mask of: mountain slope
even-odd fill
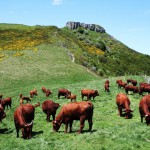
[[[75,62],[82,65],[86,67],[95,73],[101,76],[118,76],[127,74],[140,75],[146,74],[150,76],[150,56],[141,54],[129,48],[125,45],[110,35],[105,32],[101,33],[82,28],[81,27],[74,30],[71,30],[66,27],[60,29],[54,26],[32,26],[34,27],[22,25],[0,24],[0,37],[1,41],[0,46],[0,60],[2,61],[6,59],[6,54],[8,58],[11,54],[22,57],[24,54],[21,50],[26,50],[38,51],[38,48],[36,46],[43,44],[50,44],[62,48],[66,49],[69,54],[75,58]],[[14,50],[11,53],[10,50]]]

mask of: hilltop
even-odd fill
[[[1,41],[0,46],[0,60],[3,61],[13,54],[13,55],[22,57],[24,54],[23,50],[27,50],[26,49],[38,52],[38,46],[42,44],[49,44],[57,47],[64,48],[71,58],[73,58],[75,62],[87,68],[99,76],[119,76],[128,74],[137,75],[144,75],[142,74],[150,75],[150,56],[148,55],[141,54],[131,49],[121,42],[116,39],[112,36],[107,33],[104,28],[99,25],[70,22],[68,22],[64,28],[59,28],[55,26],[30,26],[11,24],[0,24],[0,37]],[[70,25],[73,24],[73,26]]]

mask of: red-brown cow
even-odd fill
[[[126,85],[124,89],[125,89],[126,94],[128,94],[128,91],[133,91],[133,93],[138,93],[139,91],[138,87],[136,86],[130,85]]]
[[[28,103],[27,104],[23,104],[21,105],[15,110],[14,115],[14,121],[16,129],[17,135],[18,138],[19,136],[19,131],[21,128],[22,132],[22,137],[26,139],[27,139],[31,138],[33,123],[32,121],[34,120],[35,107],[37,107],[32,105]]]
[[[5,107],[6,105],[8,110],[8,105],[11,109],[12,100],[11,97],[7,97],[9,98],[5,98],[1,100],[1,104],[5,111]]]
[[[148,84],[142,84],[141,86],[140,84],[139,93],[141,95],[144,93],[142,92],[146,92],[150,93],[150,85]]]
[[[119,93],[116,97],[116,102],[118,109],[118,115],[122,116],[122,112],[124,108],[125,116],[126,119],[133,117],[132,116],[131,112],[133,112],[130,108],[130,101],[128,97],[123,93]]]
[[[30,93],[30,97],[33,98],[35,94],[36,96],[37,94],[37,90],[35,89],[33,90],[31,90]]]
[[[109,88],[109,86],[110,88],[109,83],[105,83],[104,88],[105,88],[105,92],[110,92]]]
[[[46,97],[49,97],[50,93],[51,95],[52,93],[50,89],[46,89],[43,85],[42,90],[46,95]]]
[[[97,90],[83,89],[82,91],[81,89],[82,100],[82,102],[85,95],[87,98],[87,100],[91,100],[92,96],[93,97],[93,101],[96,96],[99,96],[99,94]]]
[[[107,80],[106,79],[105,84],[108,83],[109,85],[109,80]]]
[[[71,95],[71,91],[69,91],[66,89],[59,89],[58,92],[58,98],[59,100],[60,96],[64,96],[66,99],[68,95]]]
[[[150,123],[150,95],[146,95],[143,97],[142,98],[139,103],[139,111],[141,119],[142,124],[143,122],[143,117],[145,117],[146,123],[148,126]]]
[[[135,86],[137,85],[137,81],[133,79],[127,79],[127,83],[132,83],[134,87]]]
[[[21,94],[19,95],[23,102],[23,100],[25,100],[27,101],[27,104],[29,100],[31,103],[31,99],[27,96],[23,96],[23,94]]]
[[[48,123],[50,120],[51,114],[53,118],[53,120],[55,120],[55,116],[57,109],[61,106],[59,104],[54,102],[51,100],[47,100],[43,102],[42,107],[43,112],[47,115],[46,121],[47,119]]]
[[[120,83],[118,82],[123,82],[121,81],[123,80],[120,79],[116,80],[116,84]]]
[[[63,106],[60,112],[57,116],[55,120],[54,122],[53,120],[53,129],[54,131],[58,131],[62,123],[64,123],[66,125],[65,128],[65,133],[67,133],[68,125],[69,123],[70,127],[70,132],[72,132],[72,125],[74,120],[80,120],[80,128],[78,132],[79,133],[81,133],[83,129],[85,120],[88,120],[89,126],[89,131],[91,131],[93,122],[92,123],[93,111],[94,108],[92,103],[88,101],[83,101],[81,102],[77,102],[66,104]]]
[[[6,116],[6,112],[5,114],[4,109],[0,103],[0,122],[2,122],[2,118],[3,120]]]
[[[67,98],[68,99],[72,100],[71,101],[72,103],[73,99],[75,103],[76,99],[76,95],[74,94],[70,94],[72,95],[68,95]]]
[[[123,90],[127,84],[126,82],[119,81],[118,84],[118,89],[122,87],[123,87]]]

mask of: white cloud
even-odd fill
[[[54,5],[58,5],[62,4],[62,0],[53,0],[52,3]]]

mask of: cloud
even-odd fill
[[[52,5],[61,5],[62,4],[62,0],[53,0],[52,3]]]

